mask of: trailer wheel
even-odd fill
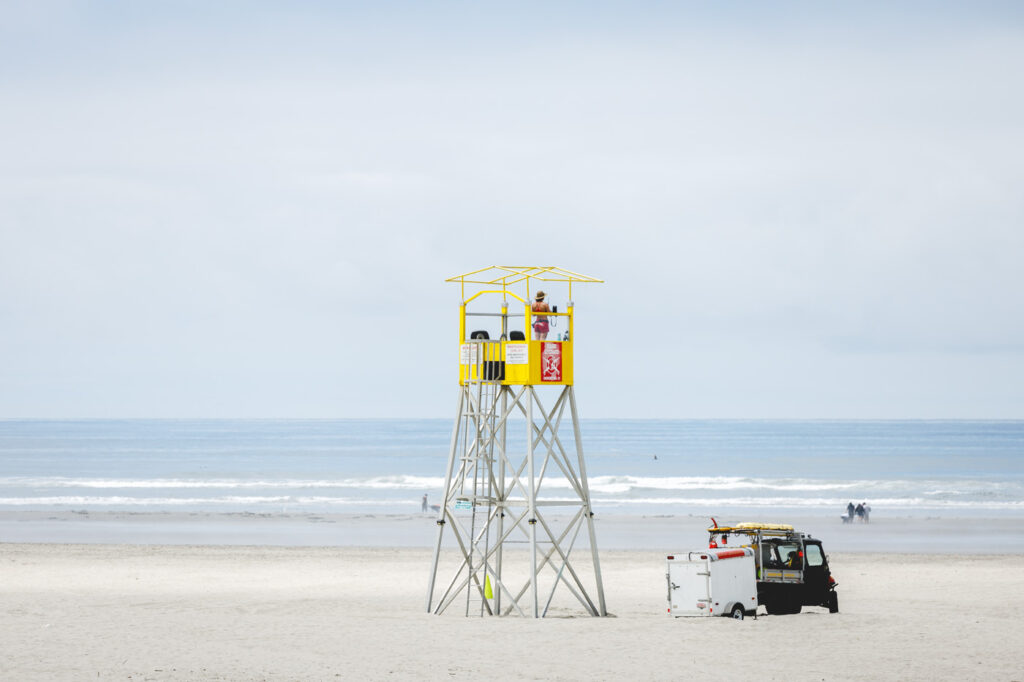
[[[743,620],[745,616],[745,612],[742,604],[737,604],[732,607],[730,613],[730,617],[739,620]]]
[[[838,613],[839,610],[838,605],[838,596],[836,592],[831,592],[828,599],[828,607],[829,613]]]

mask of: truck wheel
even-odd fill
[[[838,596],[835,592],[831,592],[828,599],[828,607],[829,613],[838,613],[839,610],[838,605]]]
[[[744,619],[745,613],[742,604],[735,604],[730,612],[730,615],[733,619],[742,620]]]

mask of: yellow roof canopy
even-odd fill
[[[568,282],[570,298],[573,283],[602,283],[602,280],[554,266],[490,266],[475,271],[447,278],[445,282],[456,282],[461,284],[463,300],[465,300],[465,286],[468,284],[495,288],[495,293],[508,293],[520,298],[515,292],[519,285],[525,285],[525,300],[530,300],[530,279],[542,282]]]

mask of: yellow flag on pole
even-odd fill
[[[489,599],[493,599],[493,593],[491,585],[489,578],[489,575],[485,575],[485,581],[484,592],[485,598]]]

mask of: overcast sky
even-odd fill
[[[583,417],[756,418],[1024,418],[1024,14],[1019,3],[730,3],[60,2],[0,2],[0,417],[453,417],[456,398],[458,289],[444,278],[491,264],[556,265],[607,280],[577,289],[576,393]]]

